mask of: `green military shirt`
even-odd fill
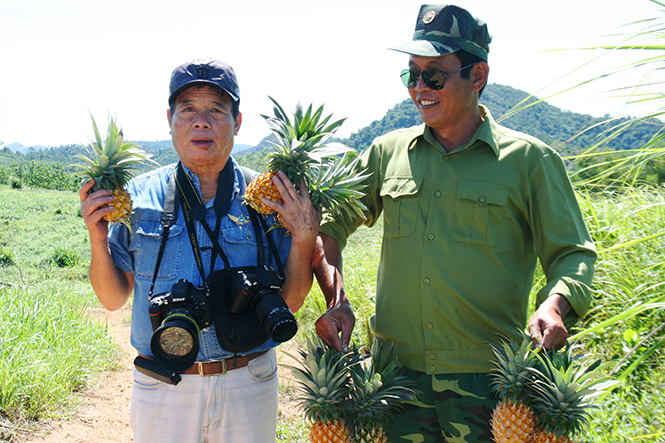
[[[487,342],[497,342],[501,335],[514,338],[526,326],[529,296],[539,258],[548,281],[538,292],[537,305],[554,293],[564,295],[573,309],[566,319],[567,326],[586,313],[591,300],[590,287],[596,254],[563,162],[557,153],[539,140],[496,124],[487,109],[480,106],[484,121],[468,144],[447,153],[426,125],[396,131],[377,139],[361,157],[361,166],[370,173],[363,203],[367,206],[366,219],[325,218],[320,232],[333,236],[343,248],[347,238],[362,224],[372,226],[383,212],[384,232],[377,282],[376,314],[371,324],[379,340],[393,343],[400,361],[410,368],[427,373],[473,373],[490,371],[492,355]]]

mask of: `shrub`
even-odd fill
[[[54,252],[51,258],[50,262],[61,268],[69,267],[73,267],[77,265],[80,261],[80,257],[76,252],[59,247],[57,247]]]
[[[12,251],[5,249],[1,246],[0,247],[0,267],[4,267],[9,266],[14,264],[14,255]]]

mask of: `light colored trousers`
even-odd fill
[[[176,386],[163,383],[134,370],[134,384],[130,412],[130,420],[134,435],[134,443],[266,443],[275,442],[278,407],[278,381],[275,349],[249,362],[247,367],[232,370],[222,375],[205,377],[198,375],[182,375],[182,381]]]

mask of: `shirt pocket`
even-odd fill
[[[221,227],[221,235],[224,242],[234,245],[242,245],[255,246],[257,242],[253,225],[248,221],[250,216],[246,215],[242,216],[233,218],[228,216],[223,219]]]
[[[491,235],[492,230],[488,227],[491,220],[503,220],[502,213],[506,211],[506,205],[508,201],[508,188],[499,185],[475,182],[459,182],[456,191],[457,200],[454,208],[451,213],[452,225],[451,231],[454,239],[460,242],[479,245],[494,247],[498,244],[499,240]]]
[[[389,238],[407,237],[414,233],[417,226],[418,210],[420,197],[418,193],[422,183],[422,178],[417,178],[409,176],[402,177],[389,177],[385,178],[382,184],[380,194],[383,200],[384,220],[384,229],[385,235]]]
[[[163,227],[160,221],[142,220],[136,224],[131,244],[130,251],[134,256],[135,278],[152,280],[160,246]],[[184,225],[172,225],[169,230],[169,236],[165,246],[160,266],[158,271],[157,280],[176,280],[180,269],[186,237],[183,237]]]

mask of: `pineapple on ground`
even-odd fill
[[[301,350],[298,357],[291,356],[300,363],[300,367],[289,366],[300,390],[299,405],[304,409],[306,418],[311,421],[310,438],[313,443],[351,443],[349,431],[344,421],[344,403],[348,397],[349,366],[345,354],[326,347],[318,337],[307,337],[307,350]]]
[[[500,345],[491,345],[495,358],[494,363],[496,367],[491,372],[493,390],[499,401],[492,413],[490,424],[494,441],[498,443],[524,443],[529,441],[534,431],[536,423],[534,412],[530,406],[530,384],[534,376],[530,369],[534,367],[537,362],[531,339],[527,334],[523,333],[521,341],[509,340],[503,340]]]
[[[114,120],[110,117],[106,141],[102,141],[96,122],[91,115],[95,137],[90,146],[86,147],[89,157],[79,154],[75,156],[86,163],[73,165],[83,170],[74,174],[95,180],[95,184],[89,193],[104,189],[113,191],[112,211],[103,218],[110,222],[121,222],[129,227],[130,220],[129,216],[132,212],[132,201],[130,196],[124,189],[125,185],[134,175],[134,168],[145,161],[151,161],[152,155],[147,153],[137,143],[124,143],[122,130],[116,124]]]
[[[314,207],[332,211],[352,211],[360,214],[364,207],[358,199],[363,196],[361,182],[368,176],[355,173],[355,162],[346,162],[344,155],[354,150],[342,144],[328,141],[343,122],[343,119],[327,124],[333,115],[323,116],[323,105],[314,112],[311,104],[304,114],[301,104],[297,105],[292,122],[281,106],[272,97],[274,117],[263,115],[273,131],[272,150],[268,155],[268,171],[262,173],[249,183],[244,196],[246,203],[262,214],[269,214],[274,212],[262,203],[262,198],[281,203],[281,197],[272,179],[279,170],[283,171],[294,185],[298,186],[300,179],[304,181],[310,193]]]
[[[538,418],[538,427],[531,440],[532,443],[572,443],[572,437],[580,431],[589,421],[590,408],[596,407],[592,404],[591,399],[601,394],[608,388],[617,383],[606,377],[598,377],[599,370],[603,367],[599,360],[588,366],[578,363],[573,355],[573,346],[568,345],[562,352],[536,356],[540,363],[539,367],[531,369],[535,376],[535,380],[533,384],[533,399],[532,406]]]
[[[388,443],[388,437],[382,428],[395,412],[400,410],[405,402],[416,400],[418,393],[414,388],[415,383],[402,375],[396,359],[392,357],[391,349],[377,347],[375,340],[370,359],[366,358],[358,364],[351,365],[350,408],[347,413],[347,420],[353,433],[354,443]]]

